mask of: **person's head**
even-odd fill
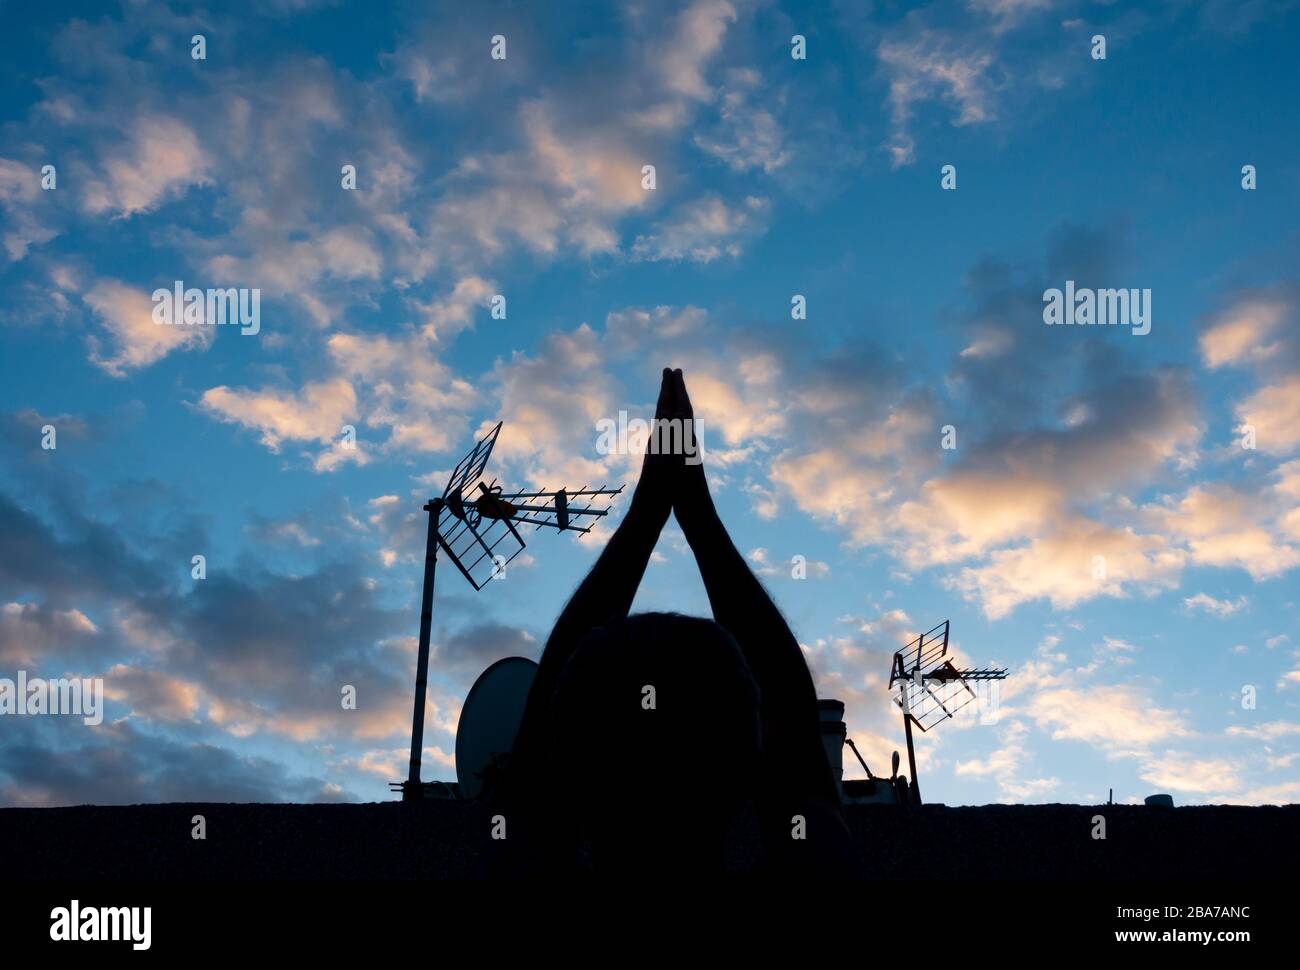
[[[714,621],[668,613],[645,613],[594,630],[583,639],[561,675],[551,700],[552,766],[559,776],[555,780],[591,845],[596,868],[607,870],[660,862],[675,866],[720,866],[725,828],[753,794],[761,742],[760,699],[757,685],[735,639]]]

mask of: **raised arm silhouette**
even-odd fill
[[[510,826],[493,871],[672,877],[726,870],[728,836],[751,805],[763,838],[760,872],[846,873],[852,851],[835,784],[821,743],[815,687],[801,650],[783,617],[734,545],[715,508],[694,436],[694,416],[681,371],[664,369],[655,422],[676,420],[684,433],[680,450],[648,449],[629,509],[596,563],[561,613],[545,646],[505,778],[493,804]],[[655,545],[670,515],[674,513],[696,559],[713,612],[713,621],[668,613],[628,614]]]

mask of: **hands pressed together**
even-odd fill
[[[629,515],[646,515],[664,524],[672,511],[684,531],[688,533],[714,518],[715,514],[704,471],[694,414],[681,369],[664,368],[651,437],[648,442],[640,479],[633,495]]]

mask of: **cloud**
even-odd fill
[[[113,528],[77,512],[77,505],[54,493],[61,516],[57,533],[33,510],[20,507],[7,495],[0,492],[0,595],[24,601],[30,596],[37,595],[42,605],[33,609],[24,602],[18,615],[5,614],[22,628],[31,621],[48,630],[53,622],[58,633],[56,618],[57,611],[89,611],[91,602],[122,599],[147,607],[158,592],[170,588],[169,571],[160,564],[136,553]]]
[[[190,581],[187,560],[193,548],[210,548],[202,536],[188,533],[182,509],[165,511],[172,532],[154,536],[135,527],[126,543],[122,520],[110,527],[80,515],[79,509],[102,505],[82,495],[58,496],[51,514],[53,525],[0,499],[0,562],[26,563],[18,572],[0,568],[0,594],[25,600],[0,611],[0,642],[8,660],[31,657],[41,668],[101,665],[108,698],[141,724],[237,740],[258,734],[294,740],[400,737],[409,727],[411,653],[393,636],[408,630],[407,611],[393,608],[354,558],[282,575],[253,560],[210,557],[206,579]],[[430,724],[441,723],[442,693],[431,692]],[[357,709],[345,710],[339,701],[345,685],[356,689]],[[155,491],[155,512],[167,509],[168,493]],[[145,742],[130,757],[144,757]]]
[[[511,83],[513,72],[510,57],[520,58],[520,34],[501,23],[500,10],[494,19],[487,12],[465,7],[460,16],[427,18],[402,33],[402,40],[393,52],[381,55],[381,61],[389,67],[396,78],[409,85],[417,103],[434,105],[452,110],[460,106],[476,104],[486,87],[489,91],[498,85]],[[490,40],[495,33],[504,33],[508,40],[506,61],[490,60]]]
[[[737,16],[735,6],[727,0],[695,0],[679,13],[674,23],[672,34],[665,39],[653,62],[657,64],[665,87],[670,92],[695,100],[705,100],[712,96],[712,90],[704,78],[704,67],[721,46],[729,24],[734,23]]]
[[[1236,410],[1240,425],[1254,428],[1256,447],[1270,454],[1287,455],[1294,453],[1300,445],[1300,374],[1261,388],[1238,404]]]
[[[1024,802],[1034,799],[1040,799],[1058,790],[1061,784],[1060,778],[1054,777],[1022,778],[1025,765],[1032,759],[1026,744],[1029,733],[1029,727],[1020,720],[1013,720],[998,728],[998,733],[1001,746],[984,759],[971,759],[957,762],[952,769],[956,777],[990,778],[997,784],[1005,802]]]
[[[293,775],[287,767],[264,757],[240,754],[227,748],[199,742],[179,742],[139,731],[127,721],[85,729],[46,741],[25,731],[6,730],[0,746],[0,803],[16,806],[43,807],[89,804],[114,805],[160,802],[279,802],[348,800],[348,792],[331,788],[321,778]]]
[[[58,610],[37,602],[9,602],[0,607],[0,663],[12,668],[33,668],[38,664],[67,663],[73,658],[84,655],[100,641],[96,624],[79,609]]]
[[[1272,741],[1291,736],[1300,736],[1300,723],[1279,720],[1265,723],[1252,727],[1247,727],[1240,725],[1231,725],[1226,730],[1226,734],[1231,737],[1243,737],[1257,740]]]
[[[516,352],[510,359],[497,361],[490,378],[500,399],[499,416],[505,423],[495,448],[499,457],[521,463],[527,484],[539,487],[558,487],[560,483],[578,485],[607,480],[612,463],[632,467],[631,455],[594,457],[598,420],[616,416],[615,388],[605,365],[605,352],[598,334],[584,323],[571,332],[553,331],[545,335],[535,356]],[[490,422],[480,428],[480,434],[490,429]]]
[[[1036,11],[1050,9],[1056,0],[967,0],[967,5],[973,10],[987,14],[996,19],[1000,27],[1005,27],[1016,23]]]
[[[1220,618],[1225,618],[1244,609],[1248,606],[1248,600],[1245,595],[1239,596],[1236,600],[1216,599],[1207,593],[1201,592],[1183,600],[1184,606],[1190,611],[1200,609]]]
[[[1142,514],[1165,534],[1185,545],[1190,561],[1203,565],[1242,568],[1257,580],[1278,576],[1300,564],[1300,548],[1285,540],[1283,531],[1269,522],[1291,508],[1278,485],[1261,490],[1254,495],[1227,484],[1194,485],[1179,499],[1142,507]]]
[[[177,605],[171,621],[179,636],[176,647],[159,664],[174,675],[203,684],[208,706],[207,717],[223,730],[240,737],[265,731],[300,740],[325,736],[384,737],[404,731],[409,725],[409,656],[389,637],[407,630],[406,614],[384,605],[381,592],[350,565],[328,565],[300,576],[282,576],[243,562],[239,571],[213,572]],[[344,686],[356,688],[356,710],[343,709],[340,700]]]
[[[6,229],[1,238],[8,258],[12,261],[22,260],[32,247],[41,245],[58,235],[58,231],[45,224],[45,219],[38,217],[36,208],[41,192],[41,178],[37,169],[14,159],[0,157],[0,206],[6,214]]]
[[[837,396],[834,384],[811,378],[814,395],[800,402],[823,419],[800,437],[820,445],[816,450],[783,454],[773,462],[772,475],[805,510],[847,528],[852,544],[882,543],[911,570],[936,565],[961,568],[948,576],[947,583],[982,604],[989,617],[1001,617],[1021,603],[1044,597],[1062,609],[1098,596],[1154,592],[1176,584],[1185,553],[1162,537],[1097,519],[1096,497],[1140,478],[1179,456],[1199,435],[1186,380],[1177,374],[1159,372],[1141,377],[1109,374],[1092,413],[1062,428],[1001,429],[999,435],[981,440],[968,422],[958,432],[958,460],[942,470],[938,465],[941,420],[934,402],[924,398],[908,400],[902,390],[865,412],[852,394]],[[856,418],[843,429],[824,419],[842,410]],[[1104,557],[1104,571],[1096,576],[1098,556]]]
[[[876,611],[872,617],[844,616],[832,634],[801,644],[814,679],[819,697],[838,699],[845,704],[845,721],[849,734],[875,774],[887,773],[891,754],[897,748],[898,710],[888,689],[888,673],[893,653],[917,635],[913,621],[903,610]],[[844,752],[845,777],[865,778],[850,750]],[[931,756],[930,750],[922,747],[918,760],[923,767]]]
[[[439,345],[474,324],[474,312],[485,304],[494,284],[479,276],[461,278],[447,296],[415,305],[423,325],[393,334],[369,332],[332,332],[324,341],[329,376],[303,384],[298,390],[211,388],[201,396],[200,407],[219,419],[259,431],[261,444],[276,452],[285,441],[316,442],[324,446],[314,457],[313,468],[326,473],[349,463],[364,465],[380,454],[403,456],[416,452],[444,452],[453,446],[468,426],[464,413],[477,402],[474,386],[458,375],[439,358]],[[383,441],[365,440],[359,432],[354,447],[345,447],[340,437],[344,424],[390,429]]]
[[[734,372],[725,379],[720,368],[711,367],[710,362],[696,361],[690,377],[689,390],[693,410],[704,435],[717,428],[721,433],[722,441],[730,446],[751,446],[780,433],[785,424],[774,373],[768,368],[775,363],[770,358],[755,356],[733,360]]]
[[[356,394],[351,384],[343,378],[305,384],[299,393],[270,390],[233,389],[223,386],[211,388],[202,395],[199,406],[221,420],[259,432],[261,442],[272,451],[278,451],[284,441],[314,441],[327,444],[340,435],[342,427],[354,416],[357,402]]]
[[[1245,789],[1225,801],[1234,804],[1257,805],[1291,805],[1300,802],[1300,782],[1285,782],[1280,784],[1255,786]]]
[[[514,656],[523,656],[535,659],[539,655],[542,646],[532,634],[525,630],[493,622],[487,622],[472,626],[443,637],[435,646],[433,655],[438,666],[444,669],[465,672],[475,677],[497,660]]]
[[[600,420],[618,422],[620,410],[650,420],[661,366],[688,363],[688,382],[708,459],[706,464],[713,487],[723,487],[728,464],[743,461],[782,425],[778,359],[769,346],[746,335],[720,334],[698,308],[658,306],[652,310],[632,306],[607,314],[604,334],[584,323],[570,331],[552,330],[533,353],[517,352],[496,362],[484,385],[499,402],[494,413],[505,423],[495,453],[514,467],[505,473],[532,485],[554,487],[559,483],[630,482],[639,471],[642,456],[632,453],[596,454]],[[633,361],[639,399],[627,400],[622,385],[612,377],[616,365]],[[480,437],[496,423],[488,420],[477,430]],[[745,440],[745,448],[722,447]]]
[[[915,161],[915,143],[909,129],[915,105],[933,99],[947,101],[955,111],[954,124],[958,126],[992,121],[996,114],[994,104],[994,83],[989,72],[995,61],[993,53],[978,46],[978,41],[959,41],[954,37],[926,30],[912,37],[882,41],[875,52],[888,79],[893,131],[887,146],[895,168]]]
[[[650,309],[631,307],[609,312],[605,321],[605,338],[614,354],[629,354],[655,342],[671,342],[698,336],[708,327],[708,312],[695,306],[677,307],[660,305]]]
[[[103,177],[89,180],[84,191],[83,204],[88,212],[95,215],[110,213],[122,218],[153,210],[166,200],[180,195],[191,186],[208,184],[211,161],[193,130],[176,118],[163,115],[137,117],[132,123],[123,143],[105,155],[102,161]]]
[[[1107,662],[1119,665],[1126,665],[1134,662],[1131,655],[1140,650],[1137,646],[1117,637],[1104,636],[1102,643],[1094,646],[1094,656],[1100,664]]]
[[[1055,609],[1067,609],[1100,595],[1123,596],[1128,588],[1150,595],[1162,589],[1175,588],[1184,557],[1160,536],[1141,536],[1127,529],[1114,529],[1082,519],[1074,519],[1026,544],[989,553],[986,565],[965,567],[948,582],[970,599],[978,600],[991,620],[1007,615],[1016,605],[1046,597]]]
[[[1298,564],[1292,538],[1300,535],[1300,515],[1294,508],[1300,477],[1279,468],[1271,484],[1193,486],[1185,493],[1138,505],[1125,496],[1165,477],[1183,476],[1201,460],[1197,450],[1203,431],[1189,372],[1173,368],[1129,369],[1104,342],[1072,343],[1065,348],[1039,327],[1013,333],[1002,328],[997,353],[959,355],[949,387],[959,407],[968,402],[986,413],[964,413],[956,455],[942,466],[937,447],[943,406],[888,377],[876,378],[871,363],[856,366],[852,382],[840,382],[838,370],[788,354],[759,369],[765,380],[751,391],[743,367],[713,379],[706,351],[698,353],[691,381],[693,397],[721,416],[724,440],[754,458],[753,442],[773,450],[768,482],[746,486],[769,515],[778,507],[778,495],[791,497],[802,510],[844,531],[850,545],[881,545],[909,569],[944,567],[942,581],[998,618],[1037,598],[1065,610],[1101,596],[1152,596],[1177,587],[1185,564],[1244,566],[1256,579],[1281,574]],[[972,277],[978,305],[967,325],[986,334],[987,321],[1042,311],[1038,281],[1021,284],[985,262]],[[1054,241],[1048,273],[1093,278],[1115,272],[1097,234],[1066,230]],[[1051,359],[1055,378],[1038,382],[1017,377]],[[999,391],[1030,385],[1034,396]]]
[[[463,330],[473,326],[475,312],[486,307],[495,290],[495,283],[478,276],[467,276],[457,281],[451,293],[443,299],[436,299],[421,307],[425,323],[424,332],[429,339],[438,342],[446,341]]]
[[[1156,706],[1147,692],[1136,686],[1124,684],[1050,688],[1034,693],[1026,702],[1026,713],[1055,740],[1074,740],[1120,753],[1143,749],[1170,739],[1190,736],[1191,731],[1184,718],[1175,711]]]
[[[1258,375],[1259,386],[1235,405],[1239,431],[1244,433],[1245,426],[1254,430],[1255,447],[1267,454],[1283,456],[1294,453],[1300,444],[1300,333],[1297,329],[1299,298],[1294,284],[1261,290],[1248,290],[1234,295],[1224,310],[1210,317],[1199,339],[1202,358],[1208,368],[1215,369],[1227,366],[1252,366]]]
[[[1228,309],[1214,317],[1198,340],[1203,361],[1208,368],[1215,369],[1223,366],[1262,361],[1278,348],[1270,340],[1293,310],[1287,301],[1277,296],[1250,295],[1232,304]]]
[[[336,368],[350,386],[361,390],[354,414],[372,427],[389,427],[390,433],[381,450],[397,454],[444,451],[452,447],[467,427],[463,413],[476,402],[472,384],[459,377],[436,356],[426,335],[336,334],[330,337],[326,346]]]
[[[1140,777],[1157,788],[1196,793],[1222,792],[1238,789],[1242,783],[1239,767],[1236,763],[1223,759],[1198,757],[1184,752],[1167,751],[1163,755],[1144,760],[1140,772]]]
[[[341,766],[348,770],[353,770],[375,775],[387,782],[404,777],[408,769],[410,753],[409,746],[395,748],[366,750],[360,757],[345,759]],[[454,755],[435,745],[422,748],[422,766],[428,767],[436,764],[446,771],[455,767]]]
[[[983,258],[968,275],[973,310],[959,321],[956,346],[967,348],[997,332],[996,350],[955,355],[945,376],[944,395],[899,381],[897,371],[863,353],[844,357],[845,382],[836,368],[784,359],[771,389],[789,448],[775,448],[769,478],[803,510],[843,531],[850,546],[880,546],[909,570],[940,567],[942,583],[981,605],[989,618],[1003,617],[1022,604],[1044,598],[1060,610],[1103,596],[1152,595],[1176,586],[1192,551],[1164,531],[1167,523],[1149,515],[1125,496],[1195,466],[1203,432],[1190,372],[1166,366],[1136,370],[1103,341],[1061,343],[1041,325],[1041,281],[1030,271],[1016,271]],[[1048,251],[1046,277],[1096,278],[1114,272],[1112,255],[1100,234],[1069,228],[1057,234]],[[951,424],[955,449],[940,448]]]
[[[735,258],[741,254],[744,240],[757,232],[768,209],[768,200],[754,196],[747,196],[740,205],[730,206],[717,195],[709,195],[680,207],[672,216],[656,225],[652,232],[636,237],[631,250],[633,259],[652,261],[670,260],[708,263],[726,256]]]
[[[154,305],[150,296],[116,280],[101,279],[81,297],[99,317],[107,329],[113,349],[109,355],[100,355],[98,338],[91,337],[92,361],[114,377],[125,377],[129,372],[151,365],[175,350],[207,349],[214,338],[215,327],[206,325],[169,325],[156,323],[152,317]]]
[[[39,174],[28,166],[16,160],[0,157],[0,202],[9,203],[34,201],[41,191]]]
[[[597,59],[582,78],[533,86],[517,112],[518,139],[498,150],[472,152],[461,157],[442,183],[443,193],[424,232],[450,261],[466,270],[506,256],[515,245],[551,260],[572,252],[584,259],[620,253],[619,219],[653,204],[654,194],[641,189],[641,167],[671,155],[667,140],[690,121],[695,106],[709,104],[715,95],[704,74],[737,13],[732,4],[718,0],[697,0],[666,23],[659,17],[630,16],[628,35],[608,41],[630,53],[616,68]],[[682,217],[662,230],[671,234],[657,246],[649,237],[642,245],[641,258],[669,252],[684,233],[692,240],[734,232],[743,216],[718,201],[690,227]],[[423,97],[447,69],[409,52],[399,59]],[[455,88],[469,83],[471,104],[482,72],[460,69]],[[738,103],[730,108],[733,131],[754,131],[740,116],[747,113]],[[744,136],[748,144],[765,145],[770,140],[770,127]],[[688,247],[702,258],[712,243],[706,239]],[[459,54],[444,57],[459,62]]]
[[[758,169],[769,176],[788,164],[790,153],[786,150],[780,123],[770,110],[756,102],[761,96],[758,90],[761,82],[758,73],[750,68],[729,71],[718,109],[719,121],[714,128],[695,135],[694,144],[703,151],[721,161],[736,173]]]
[[[118,663],[103,673],[105,697],[127,704],[132,716],[142,716],[154,721],[165,722],[195,721],[198,712],[201,689],[198,684],[170,676],[162,672]]]
[[[536,101],[524,105],[520,113],[528,143],[529,152],[544,179],[561,193],[565,209],[606,211],[615,213],[643,206],[648,196],[641,186],[641,167],[643,160],[600,129],[579,129],[575,132],[561,132],[551,114],[554,107],[543,101]]]
[[[779,566],[770,560],[768,549],[758,546],[746,554],[746,558],[753,564],[751,568],[759,575],[769,577],[784,576],[792,576],[796,566],[793,557],[788,565],[784,564]],[[802,564],[806,578],[823,579],[831,575],[831,568],[828,563],[801,557],[805,560]]]
[[[804,511],[844,531],[847,542],[859,547],[881,541],[890,530],[894,506],[903,492],[916,483],[933,461],[933,457],[909,465],[910,449],[890,447],[886,441],[907,441],[927,423],[924,405],[914,407],[902,402],[884,415],[863,416],[845,426],[828,420],[821,433],[815,436],[791,436],[802,444],[777,453],[770,465],[770,479]]]
[[[257,239],[254,252],[245,257],[213,252],[205,262],[206,272],[227,285],[248,284],[280,298],[296,298],[294,302],[303,308],[318,326],[327,326],[333,322],[335,311],[321,298],[323,294],[355,281],[370,282],[379,280],[383,267],[383,258],[372,230],[364,225],[343,225],[329,228],[314,227],[309,239]],[[211,251],[215,244],[209,243],[202,248]],[[258,213],[259,221],[267,217]]]
[[[951,126],[1022,124],[1059,92],[1081,90],[1091,83],[1085,46],[1082,58],[1078,52],[1089,35],[1081,19],[1067,17],[1059,0],[965,0],[908,6],[897,16],[876,9],[858,18],[840,16],[846,27],[875,58],[878,79],[885,83],[890,132],[883,145],[895,168],[915,162],[918,132],[945,119]],[[1099,14],[1111,46],[1137,36],[1154,18],[1143,10],[1121,10]]]
[[[1107,655],[1131,653],[1123,642],[1107,636],[1091,664],[1071,668],[1056,636],[1045,638],[1031,658],[1017,665],[1011,676],[1002,684],[1000,716],[1011,721],[1024,718],[1055,741],[1076,741],[1098,749],[1111,758],[1151,760],[1153,748],[1196,735],[1183,712],[1158,704],[1153,687],[1131,677],[1119,683],[1099,683],[1098,678],[1115,669],[1104,661]]]

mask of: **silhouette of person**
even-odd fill
[[[694,434],[694,414],[680,370],[664,369],[653,429],[660,434],[663,421],[679,421],[682,446],[669,453],[649,447],[629,509],[597,561],[561,613],[545,646],[504,778],[492,801],[509,825],[491,869],[495,874],[592,873],[598,876],[666,877],[727,871],[729,838],[741,818],[756,819],[764,854],[757,872],[848,874],[852,849],[821,737],[815,688],[798,641],[730,538],[713,504]],[[699,567],[714,616],[713,621],[667,613],[628,614],[658,537],[674,513]]]

